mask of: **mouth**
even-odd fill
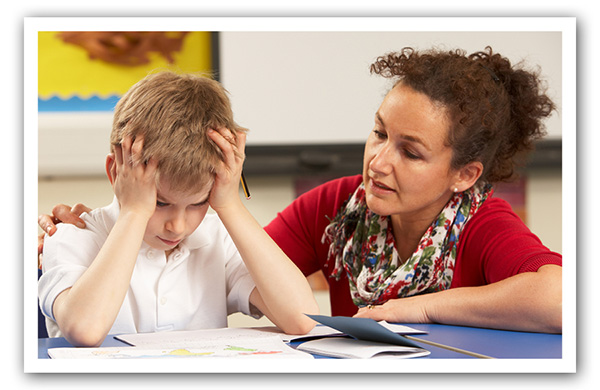
[[[395,190],[378,181],[371,178],[370,182],[370,186],[374,191],[378,192],[382,192],[386,193],[395,192]]]
[[[181,239],[175,240],[167,240],[160,237],[158,237],[160,240],[168,246],[175,246],[179,244],[182,240]]]

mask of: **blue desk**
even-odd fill
[[[430,351],[431,355],[418,359],[469,359],[476,358],[471,355],[459,352],[461,350],[496,358],[553,358],[560,359],[562,355],[562,335],[504,331],[477,328],[431,324],[404,324],[410,327],[428,332],[428,334],[415,335],[416,342],[422,347]],[[64,338],[40,338],[38,342],[38,359],[48,359],[48,348],[72,347]],[[128,345],[109,335],[103,343],[101,347],[120,347]],[[439,347],[426,343],[431,342],[446,346]],[[301,343],[291,343],[292,348]]]
[[[432,324],[405,324],[410,327],[428,332],[429,333],[414,336],[425,341],[429,341],[495,358],[514,358],[518,359],[529,358],[547,358],[558,359],[562,358],[562,335],[552,334],[507,331],[478,328]],[[424,344],[424,348],[431,348]]]

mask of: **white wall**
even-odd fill
[[[221,81],[230,92],[236,119],[241,125],[255,130],[248,137],[248,144],[296,144],[363,143],[374,122],[374,114],[391,84],[389,80],[376,75],[369,75],[370,64],[379,57],[391,51],[398,51],[407,46],[422,50],[434,47],[444,50],[463,49],[470,53],[483,50],[487,46],[509,58],[513,64],[524,61],[529,69],[541,68],[543,78],[548,82],[549,92],[561,107],[562,85],[562,36],[561,32],[520,31],[516,32],[498,31],[363,31],[325,32],[321,31],[281,32],[226,31],[220,34]],[[562,133],[560,117],[556,115],[547,122],[549,138],[560,138]]]

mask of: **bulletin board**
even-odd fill
[[[198,31],[37,31],[38,63],[37,69],[38,81],[38,174],[45,177],[54,176],[103,175],[103,162],[109,149],[109,137],[112,126],[113,110],[120,97],[133,85],[151,72],[162,70],[204,74],[213,77],[216,62],[214,36],[212,32]]]
[[[71,31],[59,32],[39,31],[38,36],[38,83],[39,93],[38,112],[69,111],[111,111],[118,100],[130,87],[153,70],[169,68],[189,72],[211,72],[211,38],[209,32],[183,32],[87,31],[83,32]]]

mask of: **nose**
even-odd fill
[[[369,169],[374,172],[379,174],[384,175],[390,174],[392,170],[391,147],[386,143],[381,146],[375,150],[373,150],[369,164]]]
[[[186,220],[184,212],[173,212],[170,216],[165,225],[165,228],[176,235],[179,235],[184,232],[185,228]]]

